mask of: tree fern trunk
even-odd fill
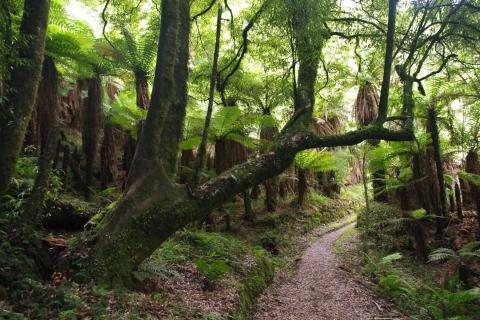
[[[103,107],[102,100],[102,88],[100,76],[97,72],[94,78],[88,80],[88,96],[85,102],[83,120],[83,148],[85,155],[85,161],[84,196],[88,201],[91,197],[91,187],[92,187],[95,165],[98,154],[99,134],[101,126],[102,108]]]

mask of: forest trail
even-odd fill
[[[331,320],[387,319],[401,319],[401,317],[392,315],[389,305],[385,300],[378,297],[369,289],[355,281],[350,273],[339,268],[339,261],[333,249],[333,243],[340,235],[354,224],[350,224],[336,231],[324,235],[308,248],[302,257],[296,275],[284,283],[275,284],[261,297],[256,311],[251,319],[312,320],[326,319]]]

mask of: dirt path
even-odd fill
[[[333,250],[333,242],[347,229],[353,225],[349,225],[336,231],[326,234],[314,243],[305,253],[300,261],[296,276],[281,284],[272,286],[261,298],[256,313],[252,315],[251,319],[312,320],[326,319],[333,320],[384,319],[400,319],[390,316],[388,303],[377,297],[368,289],[354,280],[350,273],[339,268],[339,262]]]

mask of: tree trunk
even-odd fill
[[[0,198],[6,193],[25,137],[25,132],[32,112],[39,83],[44,55],[46,31],[48,22],[48,16],[50,4],[50,0],[25,0],[22,21],[20,27],[20,38],[28,41],[20,41],[17,58],[25,62],[18,65],[10,66],[9,70],[10,74],[5,97],[2,101],[0,108],[0,159]]]
[[[260,189],[259,185],[256,185],[252,187],[250,197],[252,198],[250,199],[258,200],[260,191]]]
[[[36,101],[37,117],[33,124],[39,128],[41,152],[39,158],[38,172],[34,184],[32,191],[24,209],[25,218],[36,224],[40,224],[44,198],[48,187],[48,180],[50,172],[52,168],[52,160],[55,164],[55,158],[58,157],[60,131],[58,123],[58,118],[60,109],[58,89],[59,81],[58,73],[54,63],[53,59],[47,56],[43,63],[42,76]]]
[[[298,191],[297,206],[301,207],[304,205],[306,193],[308,188],[307,179],[305,170],[298,168],[297,176],[298,178],[298,185],[297,189]]]
[[[246,221],[253,223],[255,223],[255,221],[256,219],[254,210],[252,206],[250,195],[250,191],[248,190],[247,190],[243,192],[244,209],[245,213],[244,217]]]
[[[129,130],[124,130],[124,135],[123,157],[122,167],[125,172],[126,175],[128,175],[135,152],[136,148],[136,141],[132,136]]]
[[[178,161],[179,147],[183,137],[183,130],[186,113],[187,99],[187,91],[189,48],[190,22],[190,5],[188,1],[180,1],[179,6],[179,24],[177,61],[175,67],[174,79],[175,83],[175,94],[163,128],[161,144],[162,148],[162,162],[167,174],[171,177],[176,175],[178,168]]]
[[[53,59],[49,56],[45,56],[42,69],[42,76],[39,85],[34,107],[27,131],[25,142],[28,145],[33,145],[37,147],[41,150],[45,145],[48,137],[50,128],[56,125],[59,106],[59,96],[58,92],[59,80],[59,76]]]
[[[86,164],[85,165],[85,176],[84,195],[87,200],[90,200],[91,196],[91,190],[94,171],[94,165],[97,158],[99,139],[99,133],[101,126],[102,106],[103,108],[102,99],[102,88],[100,76],[97,72],[96,77],[88,80],[88,97],[85,102],[83,120],[83,148],[85,155]]]
[[[463,214],[462,205],[461,190],[459,185],[456,181],[455,186],[455,200],[456,206],[457,216],[459,219],[463,219],[464,218]]]
[[[150,103],[149,95],[148,82],[148,78],[146,73],[141,71],[139,71],[135,73],[135,78],[136,100],[136,105],[140,108],[146,110],[147,110]]]
[[[471,149],[467,154],[466,161],[465,172],[480,175],[480,162],[478,154],[475,150]],[[480,225],[480,188],[472,183],[469,183],[471,197],[473,204],[476,208],[477,212],[477,216],[479,227]],[[480,237],[480,234],[477,236]]]
[[[113,126],[107,123],[104,127],[104,135],[101,150],[101,188],[102,190],[108,187],[109,184],[114,181],[117,174],[117,168],[115,150],[115,144],[113,130]]]
[[[42,217],[41,215],[43,211],[43,203],[45,198],[45,194],[48,188],[48,180],[52,165],[53,158],[54,158],[59,136],[59,128],[55,126],[50,128],[50,130],[47,141],[44,146],[41,154],[39,158],[39,165],[33,188],[29,198],[24,207],[24,217],[29,221],[37,225],[41,224]]]
[[[415,242],[415,246],[416,254],[418,260],[423,263],[427,261],[427,250],[424,231],[420,221],[412,221],[411,224],[412,224],[411,229],[412,227]]]
[[[368,192],[368,179],[366,171],[366,156],[367,152],[365,148],[364,146],[364,148],[362,158],[362,178],[364,194],[365,204],[365,208],[367,215],[370,211],[370,204]]]
[[[214,53],[211,73],[210,78],[210,88],[207,112],[200,145],[198,149],[197,157],[195,163],[193,179],[193,183],[196,187],[200,181],[200,174],[204,167],[205,163],[207,141],[209,129],[213,108],[214,97],[215,89],[215,85],[217,74],[218,61],[220,44],[221,24],[222,7],[219,3],[218,8],[216,31],[216,36]]]
[[[432,140],[433,153],[433,157],[435,162],[439,191],[440,204],[441,212],[441,218],[436,218],[440,221],[437,222],[437,235],[442,235],[445,228],[448,224],[448,210],[446,200],[447,199],[445,186],[443,165],[441,155],[439,136],[436,111],[432,105],[428,109],[428,125]]]
[[[429,167],[427,157],[425,153],[416,153],[412,158],[412,159],[413,187],[414,188],[410,190],[416,195],[409,194],[409,197],[416,198],[416,204],[412,206],[409,209],[421,207],[425,209],[429,214],[435,214],[432,210],[431,189],[428,182],[429,178],[427,171]]]
[[[265,191],[265,202],[266,210],[273,213],[276,209],[278,193],[278,183],[277,178],[273,178],[268,180],[264,182]],[[269,144],[274,140],[278,133],[278,129],[275,127],[268,126],[270,127],[261,127],[260,137],[262,140]],[[263,110],[263,115],[267,116],[271,115],[271,110],[267,108]],[[267,147],[262,151],[266,152],[271,147],[267,145]]]
[[[68,188],[68,171],[71,164],[71,161],[70,148],[68,144],[65,144],[63,148],[63,152],[62,171],[63,171],[62,184],[63,189],[65,192]]]

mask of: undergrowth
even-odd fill
[[[409,315],[411,319],[430,319],[434,320],[453,319],[480,319],[480,288],[466,289],[461,282],[457,272],[450,276],[445,277],[443,281],[439,282],[441,270],[438,270],[436,265],[419,263],[415,260],[405,228],[398,220],[401,214],[398,210],[390,206],[383,204],[373,203],[369,214],[363,212],[359,215],[357,228],[349,230],[336,240],[335,244],[336,252],[345,264],[349,265],[356,272],[368,278],[377,285],[379,291],[393,301],[398,309],[404,313]]]
[[[13,214],[3,211],[9,218],[0,221],[0,318],[15,319],[118,319],[122,318],[135,319],[245,319],[255,305],[257,297],[270,285],[276,270],[293,270],[295,256],[301,253],[308,241],[306,236],[318,227],[341,219],[350,214],[351,207],[358,206],[361,193],[348,189],[337,200],[311,193],[309,200],[303,208],[292,207],[288,198],[275,213],[262,213],[260,207],[264,204],[256,203],[258,221],[254,226],[242,221],[243,209],[240,202],[230,204],[227,209],[231,212],[234,229],[229,231],[220,228],[215,232],[206,231],[205,226],[193,225],[178,232],[168,240],[148,259],[142,264],[135,275],[144,285],[142,291],[123,289],[110,290],[96,285],[79,276],[83,270],[68,276],[58,271],[58,252],[54,252],[42,242],[48,235],[43,231],[27,230],[28,226],[20,224]],[[198,283],[198,289],[187,294],[201,295],[205,300],[233,287],[234,296],[231,301],[218,310],[185,305],[179,298],[182,293],[176,291],[175,282]],[[174,283],[172,288],[165,287],[166,283]],[[338,227],[352,220],[347,218]],[[71,243],[78,243],[78,238]]]

